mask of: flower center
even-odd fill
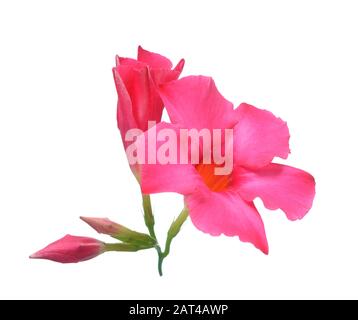
[[[228,186],[230,182],[230,175],[216,175],[215,172],[215,168],[220,167],[214,164],[199,164],[195,166],[195,167],[197,171],[203,179],[208,188],[213,191],[216,192],[224,191]]]

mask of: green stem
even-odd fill
[[[164,257],[161,253],[160,256],[158,253],[158,271],[160,276],[162,276],[163,275],[162,268]]]
[[[187,208],[184,208],[179,215],[173,222],[170,227],[167,234],[167,238],[165,246],[165,250],[161,254],[159,257],[158,264],[158,270],[162,271],[162,266],[164,259],[168,256],[170,252],[170,248],[172,241],[177,235],[179,233],[182,226],[186,220],[188,216],[188,212]]]
[[[155,222],[152,209],[150,195],[142,194],[142,201],[144,213],[144,217],[145,223],[151,236],[156,240],[157,240],[156,237],[154,227]]]
[[[182,226],[186,220],[188,216],[188,212],[187,208],[184,208],[181,212],[177,218],[172,224],[169,230],[168,229],[168,234],[165,246],[165,250],[163,253],[164,258],[169,255],[171,243],[174,237],[176,237],[180,230]]]
[[[156,247],[158,255],[158,272],[161,277],[163,275],[162,268],[163,259],[164,259],[162,252],[160,247],[158,247],[160,246]]]
[[[144,219],[150,235],[156,242],[155,248],[157,252],[158,256],[158,271],[160,276],[164,275],[163,274],[162,269],[163,262],[165,258],[169,255],[171,243],[174,237],[176,237],[188,216],[188,212],[187,208],[184,208],[179,215],[173,222],[170,227],[168,231],[167,236],[164,253],[158,243],[154,228],[155,222],[151,204],[150,195],[142,194],[142,199],[144,214]]]
[[[158,243],[156,236],[154,227],[155,223],[151,202],[150,195],[148,195],[142,194],[142,201],[144,213],[144,219],[150,235],[157,243],[155,247],[156,250],[158,255],[158,271],[160,276],[162,276],[162,266],[160,262],[162,254],[161,248]]]

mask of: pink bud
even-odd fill
[[[129,243],[147,246],[153,246],[156,244],[156,240],[151,237],[150,235],[138,232],[125,227],[125,226],[119,224],[112,221],[106,218],[82,217],[79,218],[85,222],[99,233],[109,235],[121,241]]]
[[[30,258],[35,259],[46,259],[51,260],[62,263],[74,263],[83,261],[91,259],[104,252],[105,248],[104,243],[93,238],[67,235],[62,238],[50,244],[46,247],[39,251],[31,255]]]
[[[121,232],[123,228],[124,229],[125,229],[123,226],[112,221],[107,218],[103,218],[85,217],[80,217],[80,219],[87,223],[89,225],[100,234],[105,234],[109,235],[114,236]]]

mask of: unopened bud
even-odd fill
[[[110,235],[112,237],[127,243],[129,243],[147,246],[148,245],[155,246],[156,242],[152,237],[146,234],[134,231],[125,227],[106,218],[81,217],[80,218],[98,232],[98,233]]]
[[[41,250],[31,255],[30,258],[35,259],[46,259],[62,263],[74,263],[83,261],[91,259],[104,252],[105,250],[105,244],[98,240],[92,238],[76,236],[66,235],[66,236],[50,244]]]

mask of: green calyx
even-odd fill
[[[163,275],[162,268],[164,259],[169,255],[172,241],[177,236],[188,216],[188,210],[185,206],[179,215],[172,223],[167,233],[167,238],[164,250],[162,249],[157,240],[155,229],[155,221],[151,204],[150,196],[142,193],[142,200],[144,215],[144,220],[150,234],[141,233],[130,229],[106,219],[99,222],[104,223],[105,227],[101,229],[107,234],[122,242],[114,243],[105,243],[103,250],[105,252],[113,251],[132,252],[153,248],[156,249],[158,256],[158,271],[161,277]]]
[[[131,230],[131,229],[122,226],[121,225],[120,230],[117,234],[112,235],[112,237],[123,242],[135,245],[142,246],[147,246],[152,247],[156,245],[157,241],[150,236],[150,235]]]
[[[149,249],[155,246],[153,245],[144,245],[129,243],[106,243],[104,246],[104,251],[116,251],[131,252],[135,252],[140,250]]]

